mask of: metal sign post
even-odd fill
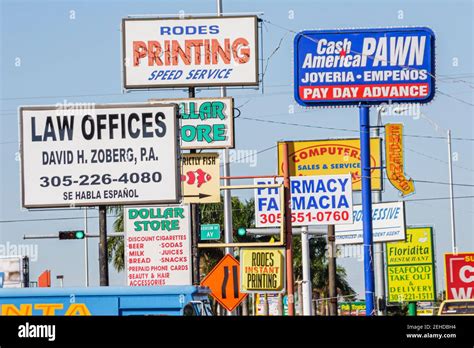
[[[106,218],[107,220],[106,209],[107,209],[105,205],[99,205],[99,233],[100,237],[99,242],[99,259],[100,281],[100,286],[108,286],[109,284],[108,262],[107,243],[107,227]]]
[[[190,204],[191,214],[191,227],[192,231],[191,235],[192,247],[192,267],[193,271],[192,276],[192,283],[195,285],[199,285],[200,281],[199,264],[200,263],[199,250],[197,246],[199,240],[200,222],[200,216],[199,205],[195,204]],[[195,88],[191,86],[188,90],[188,98],[195,98]],[[196,149],[191,149],[189,153],[196,153]]]
[[[362,203],[363,225],[364,264],[366,311],[366,316],[372,316],[374,313],[374,283],[373,250],[372,219],[371,175],[370,152],[370,121],[369,106],[365,105],[359,105],[360,127],[360,137],[361,159],[362,181]]]

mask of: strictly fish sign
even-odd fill
[[[131,18],[123,19],[122,25],[124,69],[123,80],[125,89],[144,88],[156,88],[198,86],[223,86],[227,85],[248,86],[255,86],[259,84],[258,73],[258,57],[257,16],[230,16],[228,17],[161,18]]]
[[[427,103],[434,97],[435,88],[434,81],[434,34],[429,28],[420,27],[416,28],[398,28],[304,31],[297,34],[294,40],[295,62],[295,87],[294,94],[296,102],[305,106],[356,105],[360,102],[376,105],[387,101]]]

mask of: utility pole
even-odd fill
[[[292,240],[291,204],[290,206],[291,200],[290,178],[289,171],[288,148],[288,143],[284,142],[282,154],[283,162],[284,191],[284,202],[285,206],[281,208],[284,212],[285,222],[285,237],[286,241],[285,245],[286,267],[287,284],[288,306],[288,316],[295,316],[294,297],[294,290],[293,267]]]
[[[89,260],[88,253],[88,211],[86,206],[84,209],[84,237],[85,265],[85,286],[88,287],[89,285],[89,271],[88,258]]]
[[[200,285],[200,272],[199,267],[200,262],[198,244],[199,240],[200,218],[199,204],[190,204],[191,218],[192,234],[191,238],[192,246],[192,256],[193,272],[192,277],[194,285]],[[188,98],[195,98],[195,87],[190,87],[188,90]],[[189,153],[196,153],[196,149],[191,149]]]
[[[99,259],[100,281],[100,286],[108,286],[109,284],[108,264],[107,241],[107,223],[106,219],[107,219],[106,209],[107,209],[105,205],[100,205],[99,208]]]
[[[448,162],[449,178],[450,200],[450,212],[451,228],[452,250],[453,253],[457,253],[457,248],[455,228],[455,218],[454,203],[453,180],[453,166],[452,161],[451,138],[451,130],[440,126],[434,121],[430,118],[422,113],[421,112],[420,116],[430,123],[434,128],[437,132],[441,129],[445,130],[447,139],[448,149]]]
[[[232,243],[233,239],[233,228],[232,213],[231,190],[224,190],[224,239],[225,243]],[[230,177],[229,149],[225,148],[223,151],[223,160],[224,164],[223,169],[223,173],[225,177]],[[222,16],[223,10],[222,0],[216,0],[217,8],[217,16]],[[221,86],[220,91],[220,97],[226,97],[226,88]],[[233,248],[227,247],[225,250],[225,254],[233,254]],[[230,179],[224,179],[224,186],[230,186],[231,184]],[[232,311],[228,311],[227,315],[232,315]]]
[[[381,316],[386,314],[385,307],[385,277],[384,270],[385,272],[384,257],[384,243],[374,243],[375,265],[376,293],[376,300],[377,315]],[[377,109],[377,125],[374,129],[374,136],[379,138],[380,132],[380,127],[382,127],[381,117],[381,113],[382,109]],[[378,203],[382,202],[382,190],[378,191],[375,191],[373,199],[374,203]]]
[[[301,227],[301,237],[302,259],[302,273],[303,277],[302,282],[302,291],[303,315],[308,316],[312,315],[312,290],[310,266],[309,240],[308,233],[308,227]]]
[[[453,168],[452,161],[451,138],[451,130],[447,130],[448,153],[449,178],[450,196],[450,208],[451,226],[452,248],[452,252],[457,254],[457,249],[455,229],[455,225],[454,204],[453,179]]]
[[[330,316],[337,316],[337,296],[336,273],[336,258],[335,235],[335,225],[328,225],[327,244],[328,242],[328,262],[329,284],[329,312]]]

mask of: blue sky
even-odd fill
[[[186,97],[186,90],[157,90],[150,92],[134,92],[123,94],[121,84],[121,19],[129,15],[143,14],[214,13],[216,9],[215,1],[12,1],[2,0],[0,10],[1,21],[0,146],[1,152],[0,243],[38,244],[38,260],[31,265],[31,279],[36,278],[43,269],[51,269],[54,282],[56,274],[64,274],[65,286],[82,286],[84,282],[84,259],[83,242],[50,240],[23,241],[23,234],[51,234],[63,229],[83,229],[82,210],[26,211],[20,208],[20,186],[18,153],[18,123],[17,108],[21,105],[50,105],[65,101],[104,103],[142,101],[152,98]],[[467,1],[436,1],[366,1],[223,1],[226,13],[248,13],[263,12],[262,17],[269,22],[263,26],[263,66],[267,66],[263,89],[232,89],[227,93],[235,98],[235,105],[240,108],[242,118],[235,121],[236,149],[261,150],[275,145],[278,140],[320,139],[357,136],[358,114],[355,108],[303,109],[293,101],[293,31],[324,28],[427,26],[433,29],[437,37],[436,42],[437,95],[431,103],[421,107],[421,112],[441,127],[438,131],[427,119],[406,116],[384,117],[383,122],[404,122],[406,134],[436,137],[444,136],[443,127],[452,129],[454,160],[454,183],[474,185],[473,130],[472,118],[474,82],[473,55],[473,3]],[[416,194],[408,199],[448,198],[447,141],[437,138],[405,137],[406,173],[416,180],[435,181],[441,184],[416,182]],[[435,231],[438,290],[444,287],[442,254],[451,250],[450,237],[449,200],[427,200],[406,202],[408,225],[432,225]],[[474,251],[474,198],[455,200],[458,247],[460,251]],[[252,167],[244,163],[234,163],[231,167],[233,175],[252,175],[276,173],[276,148],[258,155],[257,165]],[[363,293],[363,265],[361,261],[344,259],[338,262],[347,268],[349,280],[358,293]],[[90,267],[91,285],[98,285],[97,241],[90,240]],[[455,196],[474,196],[474,186],[455,185]],[[400,199],[397,193],[386,181],[383,200],[391,201]],[[273,121],[353,130],[342,131],[268,123]],[[90,232],[98,232],[97,210],[90,210]],[[118,274],[111,268],[111,284],[124,284],[124,273]],[[202,90],[196,96],[219,96],[219,90]],[[357,192],[354,196],[355,204],[361,200]],[[50,220],[14,222],[8,221],[49,219]],[[259,119],[264,121],[249,120],[242,117]],[[375,110],[371,120],[375,122]],[[64,217],[76,219],[60,220]]]

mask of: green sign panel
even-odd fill
[[[201,225],[201,240],[219,240],[221,236],[220,225],[218,224],[207,224],[205,225]]]
[[[386,243],[388,302],[402,302],[433,301],[436,299],[434,255],[432,227],[412,227],[406,229],[406,241]]]

